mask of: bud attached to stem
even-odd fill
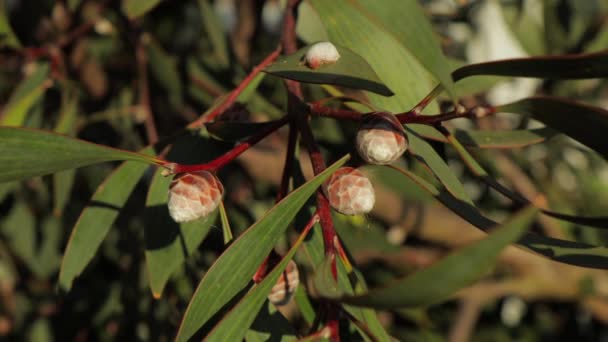
[[[212,173],[208,171],[198,171],[200,172],[184,173],[175,176],[169,188],[168,201],[168,208],[171,216],[177,223],[186,222],[195,220],[208,215],[216,209],[220,203],[224,190],[222,185],[218,178]]]
[[[347,215],[357,215],[369,213],[373,209],[375,202],[375,195],[373,187],[369,179],[359,170],[351,167],[342,167],[333,174],[328,181],[324,189],[326,195],[332,208],[341,213]]]
[[[287,304],[293,296],[299,284],[299,274],[297,266],[295,262],[291,260],[286,267],[284,271],[279,278],[268,296],[269,301],[276,306],[281,306]]]
[[[356,146],[359,154],[367,163],[379,165],[384,165],[392,163],[396,160],[404,153],[408,146],[408,141],[406,136],[400,123],[394,115],[384,112],[378,112],[365,115],[362,117],[360,127],[356,137]]]

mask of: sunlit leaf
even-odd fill
[[[0,182],[4,182],[28,178],[73,168],[114,160],[129,160],[152,164],[159,163],[157,159],[151,156],[123,150],[116,149],[76,139],[50,132],[31,129],[4,127],[0,127],[0,178]]]
[[[52,83],[48,78],[50,68],[48,63],[41,63],[36,65],[35,71],[21,82],[14,91],[3,110],[0,121],[0,125],[7,126],[23,126],[32,107],[40,100],[47,89]]]

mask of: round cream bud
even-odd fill
[[[395,116],[389,113],[380,112],[363,115],[361,124],[356,136],[356,145],[358,152],[362,159],[371,164],[382,165],[390,164],[399,158],[406,150],[408,146],[408,141],[404,131],[400,123]]]
[[[293,296],[299,284],[299,274],[297,266],[295,262],[291,260],[286,267],[284,271],[279,278],[268,296],[269,301],[276,306],[281,306],[287,304]]]
[[[369,213],[373,209],[375,202],[375,195],[373,187],[369,179],[359,170],[351,167],[342,167],[332,174],[325,186],[324,191],[332,208],[341,213],[347,215],[357,215]]]
[[[180,174],[175,176],[169,188],[168,199],[168,208],[171,217],[178,223],[192,221],[207,216],[217,208],[221,201],[224,189],[218,178],[210,172],[206,171],[201,171],[197,172]]]
[[[312,69],[316,69],[323,65],[336,63],[340,57],[339,53],[335,46],[330,42],[319,42],[312,45],[308,50],[305,56],[305,64]]]

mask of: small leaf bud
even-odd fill
[[[361,124],[356,136],[356,145],[358,152],[362,159],[371,164],[382,165],[390,164],[396,160],[404,153],[408,146],[408,141],[406,136],[400,123],[394,115],[384,112],[378,112],[365,115],[362,118]]]
[[[297,266],[295,262],[291,260],[286,267],[284,271],[279,278],[268,296],[269,301],[276,306],[281,306],[287,304],[293,296],[299,284],[299,274]]]
[[[170,215],[177,223],[186,222],[195,220],[208,215],[216,209],[221,201],[224,189],[218,178],[210,172],[206,171],[201,171],[197,172],[179,174],[175,176],[169,188],[168,201],[168,207]]]
[[[361,172],[357,169],[350,167],[342,167],[332,174],[324,188],[325,193],[332,207],[337,211],[346,215],[357,215],[369,213],[373,209],[375,201],[375,195],[373,187],[369,179]]]
[[[323,65],[336,63],[340,57],[339,53],[335,46],[330,42],[319,42],[312,45],[307,52],[305,56],[305,64],[312,69],[316,69]]]

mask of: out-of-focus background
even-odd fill
[[[235,87],[251,68],[278,45],[284,1],[260,0],[161,0],[142,16],[134,15],[139,1],[62,0],[0,0],[0,124],[50,129],[102,144],[132,150],[141,150],[149,138],[143,121],[151,111],[160,136],[169,136],[209,108],[218,97]],[[144,261],[145,196],[153,171],[149,171],[138,185],[92,262],[67,294],[58,289],[57,279],[63,251],[78,216],[102,181],[119,164],[107,163],[20,182],[0,184],[0,339],[40,341],[171,340],[200,277],[223,250],[222,231],[215,225],[203,243],[170,282],[162,298],[156,301],[150,292]],[[429,308],[380,313],[387,330],[401,340],[503,341],[608,340],[608,273],[555,263],[511,246],[502,254],[496,272],[457,294],[452,301]],[[437,0],[420,2],[433,24],[443,49],[455,66],[497,59],[547,54],[594,52],[608,48],[608,0]],[[377,207],[369,217],[336,216],[337,229],[369,282],[372,286],[431,264],[452,250],[480,238],[484,235],[389,171],[371,168],[378,195]],[[475,156],[492,165],[500,181],[531,199],[541,192],[551,208],[567,213],[603,215],[608,207],[608,167],[604,159],[566,137],[559,136],[541,144],[513,150],[479,150]],[[226,206],[235,234],[247,228],[272,206],[282,170],[287,134],[281,129],[220,173],[226,189]],[[486,77],[470,81],[459,90],[463,104],[501,104],[536,94],[556,95],[607,108],[608,89],[606,80],[556,81]],[[233,112],[233,119],[257,121],[280,117],[284,111],[286,94],[280,79],[266,77],[249,102]],[[511,212],[510,202],[477,182],[455,155],[440,144],[436,148],[442,152],[474,201],[492,218],[502,219]],[[315,135],[329,156],[351,151],[355,125],[320,119],[313,122]],[[608,242],[606,233],[543,217],[539,222],[540,232],[553,237],[578,240],[601,246]],[[325,38],[324,28],[314,10],[305,1],[299,10],[298,36],[302,45]],[[500,115],[478,121],[479,128],[490,130],[533,126],[537,123]],[[311,100],[328,96],[321,86],[306,86],[306,94]],[[450,122],[452,128],[472,128],[470,121]],[[227,143],[215,142],[202,148],[226,149]],[[289,316],[293,322],[301,321],[295,308]]]

